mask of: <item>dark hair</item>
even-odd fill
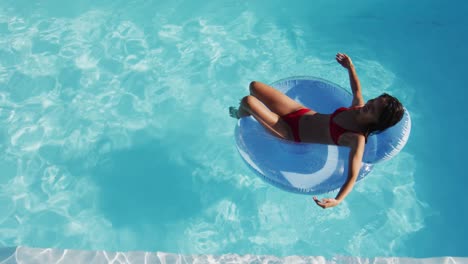
[[[404,110],[403,106],[398,99],[386,93],[384,93],[377,98],[383,98],[386,103],[384,108],[379,118],[378,123],[371,125],[368,131],[368,135],[380,133],[386,129],[393,126],[399,122],[403,118]]]

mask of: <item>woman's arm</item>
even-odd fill
[[[339,142],[340,145],[350,146],[348,175],[345,182],[340,189],[335,199],[327,198],[321,201],[314,197],[313,198],[316,203],[323,208],[327,208],[335,206],[342,202],[345,198],[351,191],[355,183],[358,176],[361,165],[364,150],[365,146],[365,138],[363,135],[352,133],[345,133],[340,137]]]
[[[365,146],[365,137],[357,134],[347,135],[350,139],[346,138],[344,134],[340,139],[343,138],[343,141],[349,141],[344,143],[348,143],[348,145],[351,149],[350,148],[348,167],[349,165],[348,172],[348,176],[346,181],[340,190],[338,194],[335,199],[340,202],[349,194],[352,189],[357,178],[361,167],[362,159]]]
[[[351,59],[348,55],[340,53],[337,53],[336,58],[336,59],[342,66],[348,70],[351,88],[352,89],[353,97],[352,105],[350,106],[361,106],[365,104],[362,94],[360,82],[358,77],[354,66]]]

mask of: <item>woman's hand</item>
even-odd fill
[[[348,69],[353,66],[352,62],[349,56],[345,54],[339,53],[336,54],[336,59],[339,64],[341,64],[344,68]]]
[[[333,207],[339,204],[339,201],[335,199],[331,198],[325,198],[321,200],[321,201],[317,199],[318,198],[314,196],[313,199],[316,203],[316,204],[324,209],[326,208]]]

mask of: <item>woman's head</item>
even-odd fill
[[[374,99],[368,101],[361,110],[361,114],[368,120],[368,134],[379,133],[392,126],[399,122],[402,118],[404,113],[404,109],[402,105],[397,98],[394,97],[385,93]]]

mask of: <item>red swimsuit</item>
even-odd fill
[[[303,108],[283,116],[282,115],[283,120],[288,123],[292,130],[295,142],[301,142],[299,134],[299,121],[300,117],[311,110],[307,108]],[[337,109],[336,109],[334,113],[330,116],[329,128],[331,137],[334,143],[338,146],[338,140],[342,134],[348,132],[360,133],[355,131],[345,129],[340,126],[333,121],[334,117],[341,112],[346,111],[353,108],[342,107]]]
[[[329,128],[331,137],[333,141],[337,146],[338,144],[339,137],[344,133],[348,132],[361,133],[356,131],[350,130],[348,130],[340,126],[334,122],[334,117],[338,114],[345,111],[356,108],[361,108],[359,107],[353,107],[349,108],[343,107],[339,107],[341,108],[336,109],[334,113],[330,116]]]
[[[307,108],[302,108],[286,115],[282,116],[283,120],[288,123],[292,131],[295,143],[296,142],[301,142],[299,134],[299,120],[303,115],[311,110]]]

